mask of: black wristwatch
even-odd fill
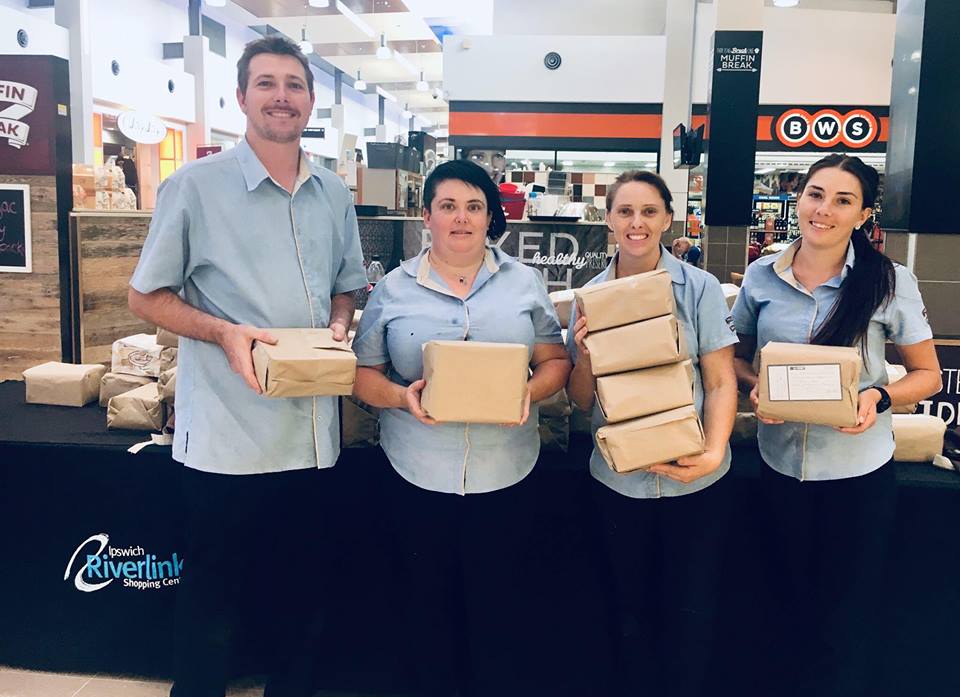
[[[883,387],[874,385],[860,392],[865,392],[866,390],[873,389],[877,390],[880,394],[880,398],[876,404],[876,409],[877,415],[886,411],[891,408],[891,400],[889,394]]]

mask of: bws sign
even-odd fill
[[[889,107],[813,107],[807,106],[770,108],[761,106],[758,121],[758,150],[775,151],[794,150],[815,151],[822,150],[839,151],[858,150],[885,151],[889,116]]]

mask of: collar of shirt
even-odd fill
[[[235,147],[236,154],[248,191],[253,191],[261,184],[264,179],[269,179],[276,183],[244,137]],[[300,152],[299,169],[293,192],[295,194],[300,187],[304,183],[312,176],[316,181],[318,185],[322,187],[322,181],[319,172],[315,171],[314,166],[309,162],[301,148]]]
[[[773,263],[773,269],[776,275],[793,287],[802,287],[793,274],[792,265],[796,254],[802,244],[802,237],[794,242],[777,257]],[[855,253],[852,241],[848,245],[845,262],[840,274],[821,285],[835,288],[839,287],[855,263]]]
[[[440,280],[439,276],[433,271],[429,261],[428,254],[431,247],[427,246],[417,256],[401,262],[400,266],[403,271],[415,279],[418,284],[431,290],[447,295],[455,295]],[[501,265],[511,260],[506,254],[488,244],[485,248],[484,261],[471,290],[467,297],[468,298],[478,291],[493,274],[499,271]],[[486,274],[481,272],[487,270]]]
[[[655,270],[667,270],[671,277],[672,283],[683,285],[687,282],[683,267],[683,262],[677,259],[662,245],[660,245],[661,255]],[[601,280],[604,281],[614,280],[616,277],[616,267],[619,256],[619,251],[617,251],[608,265]]]

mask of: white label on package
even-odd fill
[[[770,401],[838,401],[842,399],[840,364],[819,364],[817,365],[792,365],[768,366],[768,392]]]

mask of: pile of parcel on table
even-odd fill
[[[585,340],[596,382],[596,399],[607,423],[596,432],[596,446],[613,471],[624,473],[643,469],[655,464],[674,461],[681,457],[703,453],[704,433],[694,402],[694,373],[677,316],[669,272],[661,269],[577,289],[575,295],[579,315],[587,318],[588,333]]]

